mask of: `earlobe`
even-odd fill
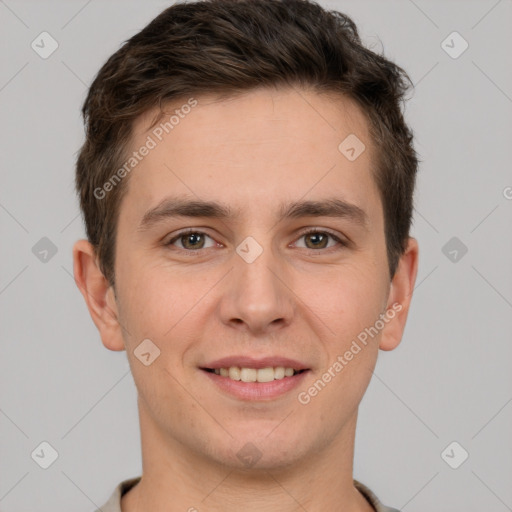
[[[104,276],[99,267],[94,247],[86,240],[78,240],[73,246],[73,261],[75,282],[84,298],[92,319],[100,334],[104,346],[111,350],[116,351],[125,350],[121,327],[118,320],[118,312],[113,290]]]
[[[401,340],[403,335],[417,275],[419,250],[417,241],[413,238],[409,238],[407,248],[401,257],[396,271],[391,283],[387,306],[390,320],[383,331],[380,339],[379,348],[386,351],[392,350],[398,346]]]

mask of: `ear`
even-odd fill
[[[78,240],[73,246],[73,258],[75,282],[86,302],[90,315],[100,334],[104,347],[117,352],[125,349],[121,326],[118,320],[118,310],[113,288],[101,272],[94,247],[86,240]]]
[[[407,247],[400,259],[394,276],[391,282],[387,305],[388,313],[388,317],[392,318],[386,325],[382,332],[379,348],[386,351],[392,350],[398,346],[401,341],[406,322],[417,273],[418,265],[418,258],[419,250],[417,241],[413,238],[409,238]],[[394,317],[390,316],[394,311]]]

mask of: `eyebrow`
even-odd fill
[[[145,231],[157,224],[171,218],[181,217],[202,218],[208,218],[224,220],[240,217],[241,213],[240,209],[234,209],[227,205],[215,201],[191,200],[178,197],[167,197],[156,206],[146,211],[138,227],[138,231]],[[321,217],[344,218],[349,220],[362,227],[367,229],[369,220],[366,212],[356,205],[338,198],[328,198],[321,200],[303,200],[281,204],[276,217],[278,222],[287,219],[295,219],[305,217]]]

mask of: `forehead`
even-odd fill
[[[153,108],[134,122],[130,152],[146,146],[151,146],[129,177],[128,190],[125,199],[136,208],[140,218],[149,206],[154,206],[167,195],[183,194],[195,198],[211,198],[232,204],[241,215],[252,208],[260,208],[279,196],[279,200],[295,200],[308,196],[337,195],[362,207],[372,208],[371,201],[379,200],[372,175],[373,149],[365,116],[354,102],[340,95],[324,95],[295,88],[271,89],[261,88],[228,98],[204,95],[179,99],[166,106],[164,115],[151,127],[159,111]],[[344,141],[358,153],[364,149],[354,160]]]

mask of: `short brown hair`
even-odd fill
[[[90,88],[82,110],[86,127],[86,139],[78,155],[76,170],[76,184],[88,239],[95,248],[101,270],[112,286],[115,282],[114,263],[117,223],[121,199],[126,188],[126,178],[100,200],[94,191],[105,184],[124,160],[134,120],[152,108],[189,96],[213,93],[225,96],[264,86],[301,86],[319,92],[339,93],[355,100],[368,119],[372,140],[378,156],[375,178],[383,205],[388,260],[390,276],[394,275],[400,257],[406,247],[412,217],[414,185],[418,162],[412,143],[412,133],[404,121],[401,108],[410,80],[400,67],[363,46],[354,23],[349,17],[336,11],[327,11],[315,2],[307,0],[207,0],[175,4],[165,10],[110,57],[97,74]]]

